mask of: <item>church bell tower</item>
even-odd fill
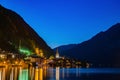
[[[58,49],[57,47],[56,54],[56,58],[59,58],[59,54]]]

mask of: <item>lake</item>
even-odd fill
[[[120,80],[120,69],[118,68],[63,68],[55,67],[57,68],[46,67],[38,68],[30,67],[29,69],[25,69],[21,67],[8,67],[6,68],[0,68],[0,80]]]

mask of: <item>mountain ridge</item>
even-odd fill
[[[46,55],[48,56],[53,55],[53,50],[48,46],[44,40],[40,37],[39,36],[24,20],[22,17],[15,12],[11,10],[5,8],[0,5],[0,38],[1,36],[0,45],[1,43],[0,47],[6,50],[10,50],[9,47],[8,47],[4,45],[3,44],[3,43],[10,46],[13,46],[14,49],[18,49],[20,44],[19,43],[21,40],[21,46],[23,46],[25,48],[32,50],[34,52],[35,52],[35,48],[37,48],[42,49],[45,54]]]
[[[103,32],[103,31],[94,36],[90,39],[86,41],[79,44],[73,48],[66,51],[63,51],[62,55],[63,54],[70,57],[77,58],[81,60],[87,61],[94,64],[99,64],[104,66],[115,67],[120,67],[120,62],[119,64],[120,58],[119,60],[120,54],[120,35],[119,37],[120,33],[120,23],[118,23],[112,26],[107,30]]]

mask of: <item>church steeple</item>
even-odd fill
[[[58,47],[56,50],[56,58],[60,58],[59,57]]]

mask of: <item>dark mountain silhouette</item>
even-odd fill
[[[63,54],[62,53],[65,53],[63,52],[71,49],[77,45],[78,44],[70,44],[68,45],[64,45],[54,48],[54,52],[56,52],[57,48],[60,54],[61,53],[61,55],[65,55]]]
[[[15,12],[5,8],[0,5],[0,47],[1,49],[14,52],[14,51],[18,51],[19,46],[23,47],[23,48],[31,50],[33,52],[35,52],[35,49],[36,47],[43,50],[44,54],[44,55],[49,56],[52,54],[53,54],[53,50],[46,44],[44,40],[40,37],[39,36],[28,24],[24,21],[22,17],[21,17],[16,13]]]
[[[61,51],[63,53],[60,53],[70,57],[75,58],[77,58],[81,60],[87,61],[94,64],[101,66],[110,67],[120,67],[120,23],[118,23],[114,25],[106,31],[105,32],[101,32],[96,35],[89,40],[81,43],[73,47],[72,49]]]

